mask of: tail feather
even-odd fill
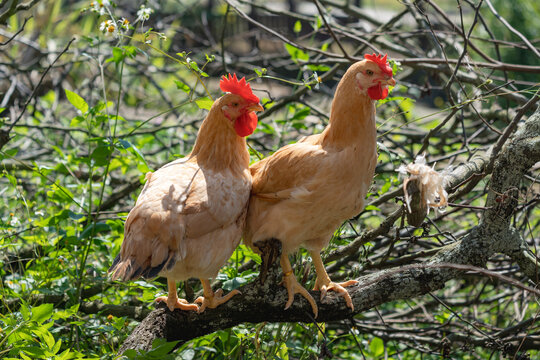
[[[113,261],[112,265],[111,266],[108,270],[108,274],[109,273],[113,272],[115,268],[116,268],[119,263],[121,259],[120,254],[118,254]]]
[[[114,260],[108,271],[114,281],[119,279],[124,281],[135,280],[141,277],[145,279],[151,279],[157,277],[163,269],[168,270],[172,269],[176,262],[174,254],[170,256],[161,263],[154,267],[141,265],[137,264],[134,258],[122,259],[121,260],[120,253]]]

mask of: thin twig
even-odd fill
[[[1,46],[7,45],[10,42],[19,34],[23,31],[28,20],[32,18],[34,16],[30,16],[26,18],[25,19],[20,29],[13,35],[7,40],[4,42],[0,43],[0,47]]]
[[[65,53],[66,53],[70,46],[75,40],[75,38],[72,38],[61,52],[57,56],[53,61],[44,71],[38,83],[25,103],[19,115],[10,125],[8,129],[8,132],[12,130],[16,123],[21,119],[24,114],[27,107],[36,94],[43,80],[49,71],[60,57]]]
[[[338,45],[342,52],[345,57],[351,61],[355,61],[348,54],[346,50],[345,50],[338,37],[337,37],[327,21],[324,13],[318,0],[313,0],[313,2],[316,6],[321,17],[326,27],[331,35]]]
[[[488,6],[491,11],[495,16],[500,21],[512,32],[518,36],[527,46],[536,56],[540,58],[540,53],[530,42],[526,37],[513,27],[499,14],[493,6],[490,0],[485,0],[488,5]]]

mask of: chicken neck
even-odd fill
[[[346,73],[337,87],[332,106],[328,125],[323,132],[321,137],[323,147],[339,149],[359,143],[361,143],[365,146],[375,145],[376,139],[375,112],[374,101],[370,99],[367,94],[361,93],[352,74]]]
[[[236,173],[240,173],[249,167],[249,154],[246,148],[246,142],[245,138],[238,136],[227,118],[217,109],[212,109],[201,126],[195,144],[190,156],[195,161],[201,166],[214,171],[222,171],[229,169]]]

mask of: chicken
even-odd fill
[[[204,311],[205,307],[214,308],[238,294],[236,290],[223,297],[221,289],[213,293],[209,279],[214,277],[229,258],[240,241],[251,187],[251,176],[249,172],[249,155],[244,137],[252,134],[257,124],[257,117],[254,111],[263,111],[258,98],[253,94],[250,86],[243,77],[239,82],[236,76],[224,77],[220,81],[221,90],[228,93],[215,101],[201,126],[193,149],[190,155],[167,164],[156,171],[146,175],[146,183],[134,207],[129,213],[125,223],[124,238],[120,252],[109,270],[113,279],[132,280],[139,277],[152,278],[159,275],[168,278],[168,296],[158,297],[156,301],[165,301],[170,310],[179,309]],[[195,300],[195,305],[177,297],[176,282],[193,277],[199,278],[202,284],[204,296]]]
[[[310,293],[298,283],[293,273],[288,255],[297,251],[301,245],[310,252],[317,275],[314,290],[321,290],[321,301],[331,289],[344,297],[348,306],[353,309],[352,300],[345,287],[357,283],[353,279],[340,284],[331,281],[325,269],[320,253],[328,244],[335,230],[346,220],[358,214],[364,208],[364,199],[372,181],[377,160],[375,112],[375,100],[384,99],[388,94],[387,85],[395,86],[391,68],[387,62],[387,56],[365,55],[365,59],[354,64],[347,70],[337,87],[331,110],[329,124],[322,133],[305,137],[298,142],[281,148],[272,155],[252,165],[250,169],[253,179],[253,185],[243,237],[246,244],[258,253],[258,243],[276,239],[282,243],[280,262],[283,272],[282,284],[288,289],[288,299],[285,310],[292,305],[295,293],[299,293],[309,301],[316,317],[319,310]]]

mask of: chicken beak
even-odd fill
[[[258,104],[252,104],[247,107],[247,110],[250,111],[264,111],[264,109],[261,104],[257,103]]]
[[[388,78],[384,84],[390,86],[395,86],[396,84],[395,78],[391,77],[389,79]]]

